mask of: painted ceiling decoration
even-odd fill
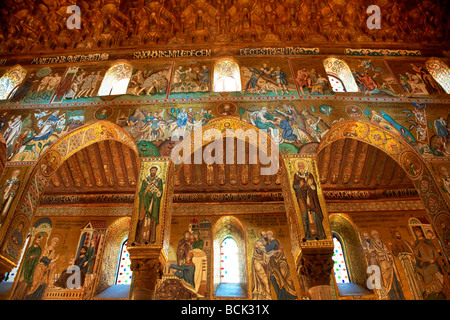
[[[354,43],[369,44],[376,43],[389,44],[401,41],[409,45],[441,43],[448,37],[448,1],[381,1],[377,3],[382,14],[382,29],[367,29],[367,21],[370,15],[366,13],[369,4],[354,0],[347,1],[335,0],[320,1],[280,0],[196,0],[180,1],[158,0],[137,1],[127,0],[101,1],[77,1],[80,18],[79,28],[67,27],[73,23],[72,10],[67,8],[74,3],[67,1],[17,1],[9,0],[2,2],[1,11],[4,18],[2,25],[0,52],[47,52],[63,50],[83,51],[98,48],[105,49],[144,46],[188,46],[221,44],[230,45],[239,45],[253,43],[282,44],[305,43]],[[22,24],[24,28],[15,28]]]

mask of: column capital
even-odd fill
[[[301,283],[302,283],[302,288],[305,294],[311,298],[320,300],[325,299],[331,299],[331,288],[330,283],[333,270],[334,262],[332,258],[333,256],[333,247],[319,247],[317,248],[309,248],[305,250],[302,250],[296,261],[298,275]]]
[[[135,300],[153,300],[154,298],[157,280],[162,278],[164,266],[167,260],[163,252],[160,247],[129,247],[128,250],[130,254],[131,264],[131,269],[133,272],[134,279],[133,298]]]

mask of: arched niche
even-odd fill
[[[339,240],[343,248],[344,256],[347,266],[350,282],[356,284],[362,288],[366,288],[367,275],[366,272],[367,267],[359,238],[359,234],[356,227],[353,223],[350,218],[343,214],[338,214],[334,213],[329,216],[331,230],[333,235]]]
[[[107,231],[103,253],[100,262],[101,260],[100,270],[96,280],[95,289],[95,295],[98,295],[108,288],[114,285],[115,283],[116,272],[118,268],[120,252],[123,241],[129,234],[131,223],[131,217],[124,217],[117,220],[111,225],[109,227]]]
[[[213,84],[214,92],[228,92],[241,91],[242,86],[241,82],[240,71],[239,65],[232,59],[222,59],[215,64],[214,69],[214,80]]]
[[[238,263],[239,283],[234,284],[241,286],[243,297],[247,297],[247,286],[248,282],[247,277],[246,247],[245,230],[241,223],[237,218],[230,216],[225,216],[218,220],[213,229],[213,291],[215,297],[221,288],[219,288],[222,283],[221,278],[222,280],[221,268],[223,258],[221,254],[221,246],[226,239],[230,238],[237,243],[238,251]],[[220,294],[220,297],[227,297],[226,290],[224,294]]]

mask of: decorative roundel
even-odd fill
[[[422,176],[422,177],[419,183],[418,187],[419,191],[421,194],[425,194],[429,192],[431,187],[431,182],[429,177],[427,176]]]
[[[103,107],[97,109],[94,114],[95,119],[100,120],[106,120],[110,118],[113,114],[113,110],[111,107],[107,106],[103,106]]]
[[[429,213],[434,215],[439,209],[440,205],[439,204],[439,198],[436,194],[432,194],[427,198],[426,203],[426,208],[428,209]]]
[[[225,116],[231,116],[235,114],[237,110],[237,106],[234,104],[230,102],[223,102],[217,106],[217,111],[220,115]]]
[[[106,124],[108,123],[103,123],[94,128],[94,134],[97,139],[116,139],[117,137],[117,133],[114,128],[113,128]]]
[[[55,150],[51,150],[46,154],[44,155],[41,163],[40,164],[40,170],[41,174],[47,177],[53,174],[54,172],[58,167],[61,160],[61,157],[59,153]]]
[[[352,122],[348,124],[347,124],[343,130],[342,132],[344,137],[352,137],[363,138],[366,136],[369,131],[369,127],[365,124],[358,122]]]
[[[8,232],[7,241],[5,251],[12,257],[19,260],[20,251],[24,245],[26,240],[26,236],[28,228],[28,219],[23,215],[17,215],[14,219]]]
[[[402,167],[405,171],[408,176],[412,179],[416,179],[422,175],[423,169],[423,165],[418,156],[414,153],[410,151],[406,151],[400,155],[400,162]]]
[[[369,141],[375,145],[379,146],[383,144],[385,141],[385,136],[383,132],[379,130],[374,130],[370,132],[369,131],[368,137]]]
[[[400,153],[401,149],[401,144],[397,141],[394,139],[390,139],[386,141],[385,146],[385,150],[391,155],[396,155]]]
[[[363,113],[362,109],[358,106],[354,105],[348,105],[350,106],[346,106],[345,110],[347,114],[350,118],[357,119],[361,118],[363,114]]]

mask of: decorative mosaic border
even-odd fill
[[[398,211],[421,210],[425,210],[422,201],[418,200],[414,201],[387,201],[373,202],[375,201],[367,202],[357,202],[353,201],[350,203],[339,202],[333,203],[328,200],[326,203],[327,210],[329,214],[333,213],[346,212],[353,212],[357,211],[361,212],[370,211]]]
[[[194,205],[172,205],[172,215],[175,216],[205,215],[210,215],[251,214],[274,213],[285,214],[286,211],[284,202],[281,204],[273,204],[269,205],[265,204],[261,205],[256,205],[249,206],[248,204],[242,205],[232,205],[218,206],[214,204]]]
[[[115,206],[107,207],[74,207],[76,206],[52,207],[54,206],[48,207],[40,206],[37,210],[35,217],[58,216],[68,216],[72,217],[75,216],[79,217],[84,216],[131,216],[133,211],[133,206],[121,207],[113,207]]]
[[[411,56],[418,57],[422,56],[421,52],[418,50],[401,50],[379,49],[354,49],[349,48],[345,49],[345,55],[360,56]]]
[[[450,104],[450,99],[420,98],[394,97],[375,97],[357,96],[347,97],[338,95],[328,96],[267,96],[245,97],[226,97],[182,98],[148,99],[142,100],[96,101],[84,102],[37,104],[14,104],[6,103],[0,106],[0,110],[29,109],[40,109],[44,108],[48,109],[57,108],[59,109],[75,107],[98,106],[106,105],[110,106],[133,105],[141,105],[163,103],[192,103],[203,102],[240,101],[244,102],[273,101],[312,101],[316,100],[321,101],[335,101],[368,102],[409,103],[422,103],[445,104]]]

